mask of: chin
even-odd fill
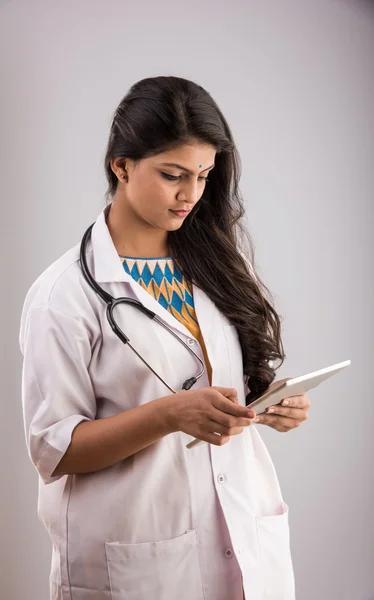
[[[165,230],[166,231],[175,231],[179,229],[180,229],[183,224],[185,219],[176,219],[172,217],[168,219],[167,220],[161,228]]]
[[[180,229],[182,227],[183,223],[184,222],[180,223],[171,224],[165,229],[168,231],[176,231]]]
[[[183,224],[186,218],[176,218],[171,215],[161,219],[156,219],[147,222],[153,227],[160,230],[168,232],[175,231],[179,230]]]

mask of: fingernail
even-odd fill
[[[254,418],[255,416],[255,412],[253,410],[249,410],[247,413],[248,417],[250,418]]]
[[[289,400],[283,400],[282,403],[282,405],[286,406],[289,405]]]
[[[275,411],[276,410],[272,407],[271,407],[267,409],[267,412],[270,413],[274,413]]]
[[[255,420],[255,422],[260,422],[260,417],[256,417]]]

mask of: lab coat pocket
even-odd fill
[[[176,600],[203,600],[203,595],[199,561],[196,530],[189,530],[184,534],[173,539],[161,541],[132,544],[124,544],[117,542],[105,542],[106,552],[112,600]]]
[[[276,515],[263,517],[256,517],[257,528],[262,570],[264,586],[263,600],[294,600],[295,596],[294,575],[290,550],[289,513],[289,508],[287,504],[282,503],[280,513]]]

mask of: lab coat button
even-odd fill
[[[187,338],[187,343],[189,346],[193,346],[195,344],[195,340],[191,338]]]
[[[225,557],[229,559],[231,559],[232,558],[234,554],[232,550],[233,549],[227,548],[225,551]]]
[[[222,484],[226,481],[226,477],[224,475],[220,474],[219,474],[217,478],[218,482],[221,484]]]

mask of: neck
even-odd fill
[[[165,257],[170,256],[167,240],[167,232],[155,228],[143,221],[131,211],[123,203],[113,200],[106,220],[109,231],[118,254],[122,256],[130,256],[138,258]]]

